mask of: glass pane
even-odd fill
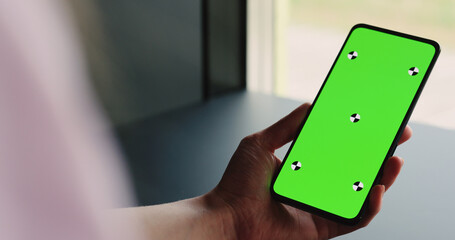
[[[327,0],[287,0],[277,4],[276,18],[278,22],[276,33],[281,35],[276,36],[277,52],[276,68],[280,70],[275,77],[275,93],[281,96],[309,101],[313,100],[328,72],[351,27],[358,23],[365,23],[432,39],[440,43],[443,50],[438,61],[418,103],[411,120],[443,127],[455,129],[455,95],[453,91],[455,87],[455,71],[452,71],[455,60],[455,0],[369,0],[359,1],[349,0],[345,1]]]

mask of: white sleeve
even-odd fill
[[[81,49],[71,21],[71,14],[61,0],[0,0],[0,239],[66,240],[71,239],[139,239],[139,235],[133,237],[134,226],[122,226],[114,229],[105,227],[102,223],[103,211],[113,207],[130,205],[132,201],[130,189],[116,144],[109,132],[109,126],[98,109],[89,87]]]

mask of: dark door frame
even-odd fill
[[[238,90],[242,90],[246,88],[247,64],[247,0],[241,0],[226,1],[222,0],[201,0],[202,14],[202,55],[203,99],[207,100],[214,96]]]

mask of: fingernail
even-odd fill
[[[404,159],[400,157],[402,167],[404,164]]]
[[[383,197],[385,192],[385,185],[381,185],[383,190],[382,193],[381,197]]]

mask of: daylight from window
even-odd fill
[[[312,101],[325,78],[351,27],[358,23],[365,23],[435,40],[441,45],[442,51],[438,61],[430,77],[413,114],[411,121],[428,124],[444,128],[455,129],[455,66],[455,0],[370,0],[360,1],[284,0],[275,2],[275,27],[274,36],[275,52],[273,92],[277,95],[304,101]]]

